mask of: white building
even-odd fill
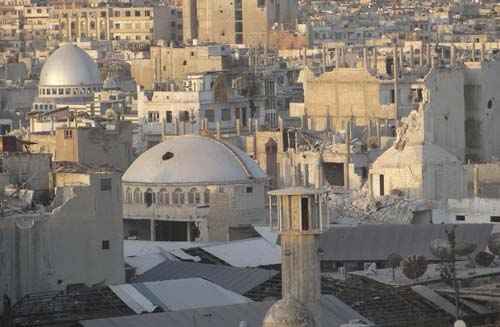
[[[264,223],[266,218],[265,205],[265,189],[267,178],[265,174],[251,158],[236,147],[212,138],[190,135],[169,138],[164,142],[155,146],[144,153],[132,164],[122,178],[124,197],[124,229],[126,237],[135,237],[140,239],[164,241],[221,240],[235,239],[241,230],[253,224]]]
[[[68,112],[70,111],[74,113],[72,121],[80,120],[81,123],[89,123],[88,119],[94,115],[94,93],[100,90],[102,85],[99,70],[97,65],[91,57],[83,50],[72,44],[65,44],[51,54],[44,64],[40,76],[38,88],[38,96],[33,104],[30,121],[31,132],[50,131],[67,124],[68,114],[53,115],[58,111]]]
[[[207,73],[200,75],[193,75],[184,80],[182,86],[171,85],[171,91],[138,92],[138,101],[137,106],[139,123],[142,128],[143,137],[147,147],[159,143],[162,135],[174,135],[197,134],[204,128],[214,131],[218,128],[223,131],[235,131],[237,118],[241,121],[241,126],[246,126],[248,120],[252,115],[247,98],[238,94],[231,86],[231,81],[221,73]]]

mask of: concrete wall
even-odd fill
[[[463,187],[464,191],[463,197],[468,198],[478,197],[486,199],[500,198],[500,163],[496,162],[492,163],[476,164],[464,165],[464,183]]]
[[[438,145],[447,151],[457,156],[460,160],[464,160],[465,154],[465,134],[464,130],[465,114],[465,102],[463,92],[464,78],[463,71],[459,69],[438,69],[430,72],[425,79],[425,83],[427,94],[427,100],[424,104],[424,111],[425,141]]]
[[[56,192],[55,208],[47,213],[28,213],[4,217],[0,221],[0,261],[2,265],[0,272],[0,293],[9,295],[14,302],[27,293],[52,290],[61,290],[70,284],[81,283],[92,285],[98,283],[114,284],[124,282],[124,276],[121,193],[118,175],[96,174],[90,178],[90,185],[58,188]],[[108,191],[100,191],[100,178],[112,178],[112,189]],[[109,241],[110,249],[102,249],[104,239]]]
[[[491,160],[491,158],[500,156],[500,131],[496,127],[500,122],[500,108],[498,96],[498,91],[500,88],[500,61],[494,60],[495,61],[471,62],[467,62],[465,72],[464,91],[466,110],[466,124],[467,158],[473,160]]]
[[[30,189],[36,191],[42,191],[49,192],[50,184],[49,174],[51,170],[51,154],[15,153],[2,153],[1,158],[1,162],[2,166],[1,170],[9,176],[9,180],[11,184],[22,185],[23,188]]]
[[[495,229],[496,230],[500,229],[500,225],[496,217],[500,217],[500,199],[487,199],[474,197],[476,198],[460,199],[461,200],[453,199],[448,199],[447,206],[439,215],[433,214],[433,223],[437,224],[442,223],[492,223],[496,224]]]

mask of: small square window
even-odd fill
[[[105,250],[109,250],[110,248],[110,241],[108,240],[103,240],[102,243],[102,249]]]
[[[253,193],[253,187],[246,187],[246,193]]]
[[[101,180],[101,186],[100,184],[101,191],[110,191],[112,188],[112,183],[111,178],[104,178],[102,179]]]
[[[456,215],[456,221],[465,221],[466,217],[463,215]]]

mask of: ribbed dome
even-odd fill
[[[217,184],[243,182],[247,182],[253,179],[266,178],[265,174],[255,162],[245,153],[236,147],[212,138],[192,135],[174,137],[151,148],[136,159],[123,176],[123,182],[162,184],[173,184],[196,183]]]
[[[303,305],[292,299],[282,299],[271,306],[264,319],[263,323],[263,327],[315,327],[315,319],[311,312]]]
[[[100,75],[97,64],[93,60],[87,53],[78,47],[72,44],[66,44],[61,47],[51,54],[44,64],[40,76],[39,87],[44,87],[89,86],[100,85]]]

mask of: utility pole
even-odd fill
[[[450,256],[451,264],[450,266],[451,270],[451,274],[455,295],[456,308],[455,315],[455,320],[458,321],[460,317],[460,292],[459,288],[460,288],[459,282],[457,278],[456,259],[456,226],[453,226],[451,230],[446,230],[446,232],[451,251],[451,258]]]

